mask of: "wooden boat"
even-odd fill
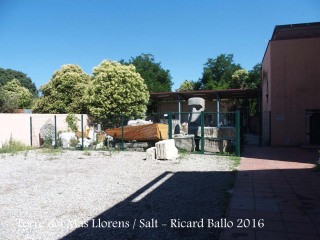
[[[127,141],[157,141],[161,140],[168,139],[168,125],[166,124],[161,124],[157,123],[155,124],[150,124],[135,126],[124,126],[123,129],[124,140]],[[116,139],[117,139],[121,140],[122,136],[122,128],[114,128],[112,129],[106,129],[105,132],[109,135]]]

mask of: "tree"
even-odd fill
[[[252,70],[249,71],[249,77],[248,82],[250,90],[251,89],[257,89],[261,88],[261,78],[260,74],[261,68],[261,63],[259,63],[255,65]]]
[[[169,70],[166,70],[161,67],[161,63],[156,63],[153,55],[151,54],[141,54],[141,55],[134,58],[131,58],[127,64],[131,64],[135,66],[136,68],[136,72],[138,72],[144,80],[146,85],[147,85],[149,92],[170,92],[173,84],[171,75],[170,74]]]
[[[180,86],[178,90],[179,92],[182,91],[191,91],[196,90],[196,84],[195,82],[191,80],[192,81],[188,80],[185,80]]]
[[[18,71],[10,69],[6,69],[0,68],[0,86],[2,86],[6,84],[8,82],[14,79],[17,79],[21,84],[21,86],[26,88],[35,96],[39,95],[38,94],[38,91],[35,85],[29,77],[25,73]]]
[[[233,54],[227,54],[229,55],[221,54],[214,59],[210,58],[208,60],[204,65],[203,74],[199,81],[201,85],[201,89],[213,90],[216,89],[225,89],[229,88],[229,84],[232,80],[232,74],[237,70],[241,69],[240,65],[239,64],[235,64],[233,60]]]
[[[33,98],[33,96],[31,92],[26,88],[20,85],[22,84],[16,79],[13,79],[0,88],[0,112],[12,112],[16,109],[21,108],[30,108],[32,104]]]
[[[244,69],[238,69],[240,70],[236,70],[232,75],[232,80],[229,84],[229,87],[233,89],[248,89],[250,87],[249,84],[249,78],[248,71]]]
[[[114,116],[122,114],[126,116],[134,116],[139,117],[145,114],[149,97],[149,93],[147,87],[142,78],[133,65],[125,65],[115,62],[103,60],[100,65],[94,68],[92,80],[85,93],[84,100],[88,107],[89,112],[95,121],[99,121],[103,123]]]
[[[35,105],[33,109],[34,112],[49,113],[86,113],[86,107],[83,101],[83,97],[85,90],[87,84],[90,83],[90,76],[85,73],[78,65],[72,64],[68,64],[62,66],[59,70],[55,72],[49,82],[41,87],[40,90],[42,92],[42,96],[36,100]]]

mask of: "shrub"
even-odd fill
[[[77,123],[79,119],[74,115],[76,114],[68,114],[66,118],[66,121],[68,125],[68,127],[71,131],[76,132],[78,129]]]
[[[26,145],[20,141],[18,140],[13,139],[11,135],[9,141],[4,142],[1,149],[0,147],[0,153],[16,153],[20,151],[28,150],[32,149],[31,147]]]

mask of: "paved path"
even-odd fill
[[[225,228],[220,237],[220,240],[231,239],[244,239],[248,240],[253,239],[269,239],[274,240],[297,239],[320,240],[320,173],[316,173],[313,169],[315,161],[319,158],[317,151],[311,151],[294,148],[270,148],[246,147],[240,164],[236,182],[234,188],[226,219],[235,225],[231,228]]]

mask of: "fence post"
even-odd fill
[[[236,112],[236,156],[240,156],[240,112],[238,109]]]
[[[31,148],[33,146],[32,137],[32,117],[30,117],[30,140]]]
[[[169,139],[172,139],[172,112],[169,112],[168,117],[169,129],[168,127],[169,134],[168,132]]]
[[[57,128],[56,119],[56,115],[54,115],[54,130],[55,128],[54,133],[54,139],[55,143],[54,144],[54,148],[58,147],[57,146]]]
[[[84,145],[83,147],[84,143],[84,135],[83,120],[83,114],[81,114],[81,136],[82,138],[81,149],[82,151],[84,149]]]
[[[122,113],[121,115],[121,135],[122,133],[121,142],[121,150],[124,150],[124,117]]]
[[[204,154],[204,113],[205,112],[201,111],[201,116],[200,114],[201,120],[201,154]]]

